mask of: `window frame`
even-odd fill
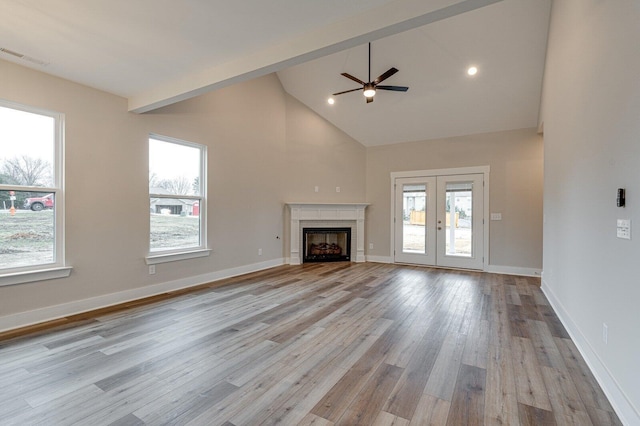
[[[171,143],[191,148],[197,148],[200,152],[199,177],[199,191],[200,195],[191,195],[159,194],[150,192],[151,188],[149,186],[148,198],[149,202],[153,198],[175,198],[199,201],[199,245],[191,247],[175,248],[151,251],[151,224],[149,221],[148,246],[148,253],[145,259],[146,265],[153,265],[162,263],[195,258],[209,256],[211,251],[207,246],[207,168],[208,158],[206,145],[154,133],[149,133],[147,140],[148,144],[148,154],[150,151],[150,140],[152,139],[167,143]]]
[[[54,243],[53,262],[9,268],[0,268],[0,286],[12,285],[37,281],[68,277],[72,268],[65,265],[65,183],[64,138],[65,118],[64,114],[41,108],[0,99],[0,107],[50,117],[54,119],[53,162],[53,187],[40,187],[17,185],[10,185],[0,184],[0,191],[20,191],[53,193],[55,198],[54,219]]]

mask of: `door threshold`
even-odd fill
[[[457,271],[478,272],[485,272],[484,269],[476,269],[466,268],[454,267],[434,265],[418,264],[409,263],[405,262],[395,262],[394,260],[393,264],[397,265],[414,266],[427,268],[440,269],[453,270]]]

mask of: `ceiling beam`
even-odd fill
[[[180,78],[128,98],[129,111],[139,113],[147,112],[224,87],[274,72],[372,41],[393,35],[477,9],[503,0],[439,0],[435,1],[415,0],[396,0],[353,17],[308,32],[297,37],[219,66],[184,75]]]

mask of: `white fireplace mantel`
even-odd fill
[[[355,241],[352,241],[351,248],[355,247],[355,253],[352,252],[352,258],[357,262],[365,262],[364,245],[365,213],[365,209],[370,204],[364,203],[286,203],[290,209],[291,222],[290,233],[290,248],[289,263],[293,265],[301,264],[302,260],[302,255],[300,251],[301,228],[300,221],[310,221],[319,222],[323,221],[332,222],[346,221],[355,222],[356,226]]]

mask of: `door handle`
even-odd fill
[[[437,223],[440,224],[443,222],[440,220],[439,219]]]
[[[442,227],[439,227],[436,229],[441,230],[442,230]]]

